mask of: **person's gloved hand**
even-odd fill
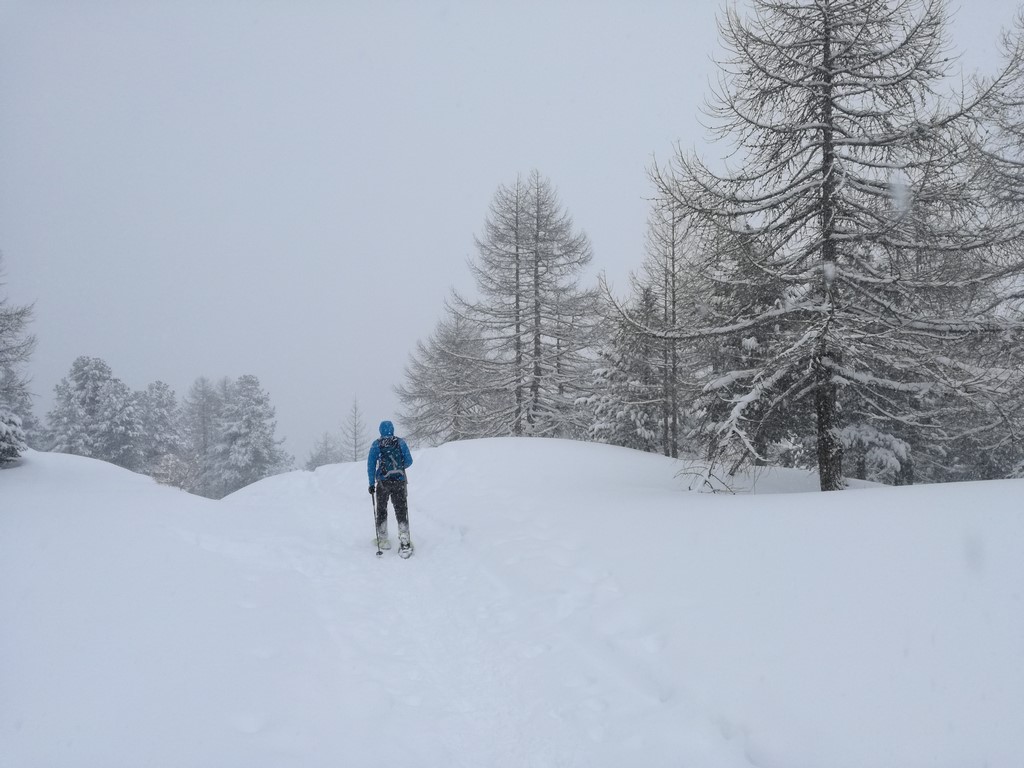
[[[375,491],[375,485],[369,485],[368,490],[369,494],[373,494]]]

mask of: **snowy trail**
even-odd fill
[[[392,765],[404,755],[414,754],[427,765],[575,765],[564,731],[573,714],[565,701],[551,701],[551,671],[532,662],[554,649],[561,657],[558,672],[582,686],[599,675],[602,660],[575,654],[564,638],[553,633],[552,620],[537,613],[547,606],[524,600],[464,544],[464,530],[440,517],[428,500],[412,503],[417,555],[402,562],[393,549],[380,560],[374,558],[370,504],[364,514],[350,514],[360,497],[347,493],[340,512],[330,493],[320,507],[307,509],[308,522],[324,524],[322,535],[279,541],[281,563],[309,579],[315,612],[340,652],[341,685],[353,707],[339,716],[338,727],[347,733],[350,745],[365,753],[380,752],[380,765]],[[608,704],[589,700],[592,740],[600,740],[599,716]],[[384,715],[354,724],[348,716],[361,706]],[[428,488],[420,494],[429,500]]]
[[[355,727],[343,714],[339,724],[364,750],[381,749],[381,765],[391,764],[403,754],[416,754],[426,765],[619,765],[642,757],[646,746],[628,727],[668,704],[675,692],[660,679],[654,659],[661,646],[654,633],[646,642],[648,661],[639,660],[613,637],[625,628],[609,625],[607,633],[594,631],[595,607],[623,597],[613,578],[585,566],[568,530],[549,514],[503,493],[499,486],[486,489],[463,483],[458,492],[491,501],[482,521],[447,512],[465,508],[463,501],[445,502],[453,479],[422,464],[423,482],[412,481],[410,493],[411,521],[418,554],[403,562],[393,549],[378,560],[373,555],[372,508],[362,489],[360,466],[330,467],[294,480],[317,487],[293,491],[307,506],[302,513],[309,535],[279,541],[281,562],[309,579],[316,615],[342,653],[343,687],[351,699],[386,715]],[[263,510],[275,516],[295,515],[294,505],[283,498],[271,509],[262,498]],[[245,493],[230,503],[246,504]]]
[[[382,764],[392,764],[404,755],[415,754],[437,765],[482,765],[516,753],[524,735],[515,713],[523,703],[507,647],[492,618],[494,592],[488,592],[464,561],[444,551],[451,543],[435,538],[442,530],[430,525],[426,513],[420,512],[417,545],[422,547],[411,561],[401,561],[393,550],[375,561],[369,539],[347,525],[340,540],[368,541],[357,556],[318,584],[321,617],[340,646],[354,646],[358,658],[351,682],[356,698],[378,698],[387,717],[359,737],[381,750]]]

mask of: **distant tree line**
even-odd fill
[[[37,340],[27,331],[34,309],[29,305],[13,306],[0,294],[0,467],[18,459],[29,446],[39,450],[62,452],[103,460],[199,495],[218,499],[257,480],[291,469],[294,461],[282,448],[283,440],[276,437],[275,410],[256,376],[246,374],[234,380],[198,378],[181,401],[167,383],[157,381],[134,393],[101,358],[82,356],[74,361],[68,374],[55,387],[54,404],[43,425],[35,420],[26,370]],[[357,400],[338,433],[325,432],[305,464],[311,470],[324,464],[358,460],[364,457],[370,441]]]
[[[276,437],[275,410],[256,376],[247,375],[215,382],[200,376],[180,401],[169,385],[160,381],[149,384],[145,390],[134,392],[116,376],[106,362],[98,358],[82,356],[73,361],[70,372],[56,385],[53,409],[47,414],[47,424],[32,441],[41,449],[101,459],[202,496],[220,498],[258,480],[291,469],[294,461],[281,447],[283,440]]]
[[[1024,475],[1022,333],[1024,322],[1024,20],[1001,39],[1005,62],[999,72],[955,90],[945,45],[946,5],[938,0],[819,2],[753,0],[750,17],[728,8],[720,25],[724,50],[719,87],[708,101],[708,116],[732,164],[715,168],[682,151],[669,164],[651,168],[654,191],[644,261],[625,299],[579,284],[591,254],[586,235],[576,230],[548,181],[535,172],[497,190],[469,266],[477,286],[474,299],[453,294],[436,329],[412,352],[398,394],[411,435],[427,442],[502,435],[535,435],[597,440],[672,455],[690,453],[728,471],[763,462],[817,469],[822,490],[840,489],[849,475],[893,484]]]

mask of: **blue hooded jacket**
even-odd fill
[[[367,467],[369,484],[372,485],[384,478],[377,465],[380,452],[379,440],[375,440],[371,446],[367,461]],[[405,469],[412,465],[413,459],[405,439],[399,438],[399,443],[404,462]],[[391,421],[385,420],[380,423],[379,430],[381,438],[394,435],[394,427]],[[405,481],[404,472],[401,479]]]

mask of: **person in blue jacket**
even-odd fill
[[[370,494],[376,494],[375,510],[378,544],[381,549],[390,549],[387,527],[388,521],[388,499],[392,501],[398,526],[400,554],[408,554],[411,550],[408,515],[407,479],[406,470],[414,462],[406,441],[394,435],[394,424],[386,419],[379,426],[380,437],[371,445],[367,461]]]

